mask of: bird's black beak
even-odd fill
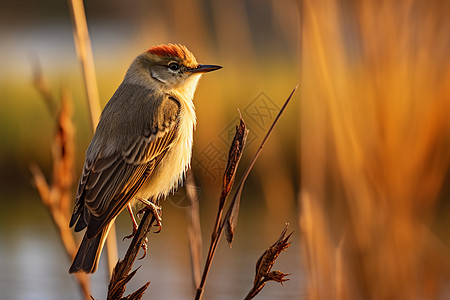
[[[204,73],[209,72],[220,69],[223,67],[216,65],[203,65],[199,64],[197,67],[189,70],[192,73]]]

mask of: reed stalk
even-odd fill
[[[81,64],[82,68],[90,118],[92,131],[94,132],[99,120],[101,111],[99,97],[97,82],[95,72],[94,61],[84,7],[82,0],[69,0],[69,4],[71,12],[73,29],[74,40],[79,60]],[[111,275],[115,264],[118,259],[117,240],[116,235],[115,224],[113,223],[108,234],[105,247],[107,251],[107,257],[109,274]]]

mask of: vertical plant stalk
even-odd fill
[[[242,118],[241,117],[239,126],[236,126],[236,133],[230,148],[227,166],[224,175],[222,189],[220,197],[218,211],[215,222],[214,228],[212,233],[211,242],[203,271],[201,280],[199,285],[198,285],[195,297],[196,300],[202,299],[204,287],[209,270],[216,251],[217,246],[221,236],[223,227],[219,226],[226,200],[231,190],[233,185],[238,164],[242,156],[248,131]]]
[[[196,300],[202,299],[204,287],[209,270],[217,248],[218,243],[225,227],[226,229],[227,240],[230,246],[231,246],[237,222],[241,196],[244,184],[247,178],[262,150],[267,140],[298,87],[298,83],[290,94],[273,122],[240,182],[237,190],[229,206],[225,216],[222,220],[223,209],[227,198],[232,188],[234,182],[237,166],[240,160],[248,131],[245,127],[245,124],[241,118],[240,126],[236,128],[236,134],[230,148],[228,163],[224,176],[222,191],[219,202],[219,207],[212,235],[211,242],[201,281],[195,296]]]
[[[81,0],[69,0],[73,24],[73,29],[74,41],[78,57],[82,66],[85,86],[89,109],[92,129],[94,132],[98,123],[101,111],[100,106],[98,88],[94,66],[94,62],[91,44],[89,36],[83,1]]]
[[[253,158],[246,170],[240,181],[236,192],[233,198],[229,207],[226,215],[220,226],[219,230],[222,231],[224,226],[226,230],[226,238],[230,246],[231,247],[237,222],[241,196],[242,192],[245,182],[251,171],[264,146],[272,132],[279,119],[283,113],[299,85],[298,83],[291,92],[273,122],[260,145]]]
[[[35,86],[48,106],[50,113],[54,114],[58,113],[56,120],[56,132],[52,144],[52,155],[53,167],[51,184],[49,184],[41,170],[35,163],[29,167],[32,174],[32,182],[39,194],[43,203],[47,208],[54,224],[57,229],[66,252],[70,259],[74,258],[77,250],[77,246],[73,235],[68,225],[70,215],[71,187],[73,183],[74,147],[73,137],[74,131],[71,117],[70,98],[67,93],[62,93],[61,98],[61,107],[57,109],[55,100],[51,93],[49,88],[41,73],[41,69],[35,69],[34,80]],[[76,273],[75,277],[81,289],[84,299],[91,299],[90,294],[90,285],[89,276],[84,273]]]
[[[131,243],[123,260],[117,262],[112,274],[110,283],[108,287],[108,291],[107,300],[123,299],[134,300],[141,299],[147,288],[150,283],[150,281],[133,293],[123,298],[123,295],[125,291],[126,285],[136,273],[139,268],[138,268],[130,273],[133,264],[140,249],[146,238],[149,231],[156,219],[153,214],[150,218],[151,210],[146,210]]]
[[[200,223],[199,210],[198,197],[193,174],[192,169],[189,169],[186,176],[186,193],[189,200],[190,205],[186,208],[186,212],[188,219],[188,234],[190,250],[193,285],[195,290],[199,286],[201,277],[201,268],[202,246],[202,239]]]
[[[99,120],[101,111],[99,98],[98,87],[96,79],[92,49],[90,40],[88,30],[84,7],[82,0],[69,0],[69,4],[72,18],[74,41],[78,57],[81,62],[85,86],[89,110],[92,130],[94,132]],[[109,274],[111,275],[115,264],[118,259],[117,241],[116,236],[115,224],[113,223],[106,240],[106,246],[108,261]]]

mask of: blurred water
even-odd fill
[[[17,195],[10,193],[2,193],[2,208],[0,212],[0,299],[81,299],[78,288],[71,275],[67,272],[70,262],[63,249],[60,240],[47,212],[35,192],[26,189]],[[277,239],[284,225],[281,220],[274,220],[263,207],[243,204],[235,242],[231,249],[222,241],[212,266],[205,290],[205,299],[242,299],[251,287],[253,282],[255,263],[264,250]],[[191,283],[190,263],[186,230],[186,217],[183,209],[175,207],[169,200],[164,203],[164,224],[162,233],[149,235],[149,249],[146,259],[136,262],[135,267],[142,265],[136,276],[127,287],[129,291],[134,291],[148,281],[152,281],[144,299],[193,299],[194,292]],[[286,221],[290,221],[292,230],[296,230],[291,247],[280,256],[273,269],[292,274],[284,286],[274,283],[268,283],[257,299],[300,299],[303,292],[305,276],[301,263],[296,216],[294,209],[292,215],[286,216]],[[106,294],[107,280],[104,257],[103,256],[98,270],[92,277],[92,294],[97,299],[104,299]],[[129,241],[122,242],[121,238],[130,232],[129,217],[123,213],[118,219],[117,227],[120,257],[124,255]],[[202,224],[204,243],[204,253],[206,253],[214,214],[202,212]]]
[[[18,79],[26,79],[30,80],[32,64],[38,59],[44,67],[44,72],[47,73],[54,71],[60,73],[65,70],[73,70],[73,68],[79,66],[74,45],[70,20],[65,21],[47,22],[36,26],[20,28],[20,27],[0,29],[0,39],[1,43],[0,52],[0,58],[2,58],[2,65],[0,69],[0,78],[11,77]],[[105,56],[118,58],[132,48],[134,35],[130,25],[119,22],[110,23],[93,22],[90,33],[92,41],[92,45],[96,60],[97,67],[104,64]]]

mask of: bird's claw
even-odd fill
[[[147,210],[151,211],[156,221],[156,225],[160,227],[159,228],[155,233],[157,233],[161,232],[162,226],[162,208],[153,203],[152,202],[142,198],[136,198],[141,201],[141,202],[145,204],[145,207],[137,212],[136,214],[141,220],[141,215]],[[140,260],[142,259],[146,256],[147,252],[148,246],[147,247],[148,238],[146,237],[141,246],[144,252],[142,256],[138,259]],[[134,229],[133,232],[132,237],[135,233]]]
[[[137,259],[141,260],[146,257],[148,247],[147,242],[148,242],[148,238],[146,237],[141,246],[141,248],[142,248],[144,252],[142,256],[139,258]]]
[[[138,225],[132,211],[131,205],[129,203],[127,206],[130,216],[132,223],[132,233],[129,235],[125,236],[122,240],[123,242],[126,238],[127,239],[134,237],[138,229]]]
[[[156,222],[155,226],[157,226],[160,228],[154,233],[160,233],[162,229],[162,216],[161,218],[162,211],[160,210],[155,212],[154,213],[154,214]]]
[[[131,234],[124,237],[123,237],[122,241],[126,240],[124,239],[129,239],[133,237],[134,237],[135,233],[134,230]]]
[[[133,220],[133,224],[132,233],[124,237],[123,237],[122,241],[126,240],[124,239],[129,239],[134,237],[138,229],[138,224],[134,221],[136,220]]]
[[[162,208],[151,202],[145,202],[146,206],[142,209],[137,212],[138,217],[140,218],[140,215],[144,213],[146,210],[150,210],[153,214],[154,217],[156,221],[156,225],[154,225],[159,227],[159,229],[153,233],[160,233],[162,229]]]

